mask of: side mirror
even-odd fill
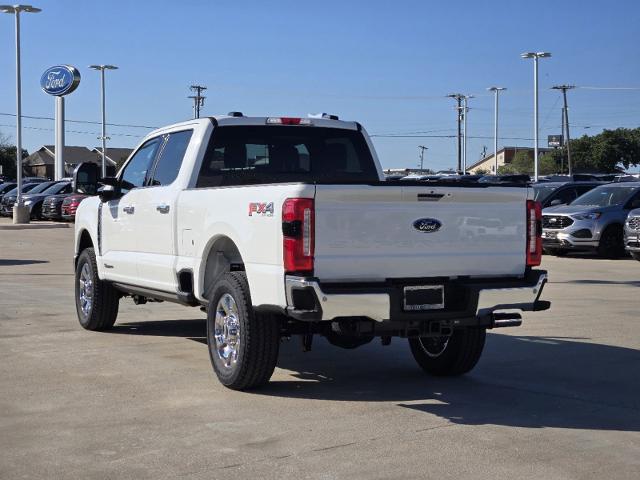
[[[635,199],[631,202],[630,207],[630,209],[635,209],[640,208],[640,197],[639,199]]]
[[[77,193],[91,195],[96,195],[98,188],[98,164],[87,162],[81,162],[75,169],[73,173],[73,180],[72,184],[74,193]]]
[[[102,202],[106,202],[120,197],[119,189],[116,187],[109,186],[105,184],[105,187],[101,188],[98,193],[99,197]]]
[[[559,199],[555,199],[550,202],[550,206],[555,206],[562,205],[562,201]]]

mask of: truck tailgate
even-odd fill
[[[387,278],[524,275],[526,259],[526,202],[528,189],[523,187],[475,187],[372,185],[317,185],[315,200],[316,223],[315,228],[315,275],[322,281],[365,280],[382,280]]]

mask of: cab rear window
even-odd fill
[[[319,183],[342,182],[374,182],[379,180],[374,162],[365,140],[360,132],[344,129],[278,125],[274,126],[229,126],[216,128],[206,152],[196,184],[198,188],[222,186],[298,182]]]

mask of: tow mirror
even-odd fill
[[[74,193],[78,193],[90,195],[96,195],[98,188],[98,164],[87,162],[81,162],[75,169],[73,173],[73,189]]]

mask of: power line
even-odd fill
[[[139,125],[128,124],[106,123],[106,125],[112,126],[132,128],[156,129],[160,127],[155,126]],[[65,119],[65,122],[73,123],[101,125],[101,122],[95,121],[83,120],[79,120]],[[36,116],[22,115],[22,118],[32,119],[39,120],[47,120],[54,121],[55,117]],[[16,114],[0,112],[0,116],[7,116],[16,117]]]
[[[66,132],[70,133],[91,135],[94,136],[101,134],[97,132],[77,131],[71,130],[66,130]],[[51,128],[37,127],[23,126],[22,128],[26,129],[42,131],[55,131]],[[144,135],[139,135],[122,133],[111,133],[111,135],[116,136],[131,137],[140,138]],[[7,127],[14,128],[17,126],[14,124],[0,124],[0,127]]]
[[[191,91],[195,92],[195,95],[187,97],[194,100],[194,118],[200,118],[200,110],[204,105],[204,101],[206,97],[202,95],[202,92],[208,88],[206,86],[196,85],[192,85],[189,87]]]

